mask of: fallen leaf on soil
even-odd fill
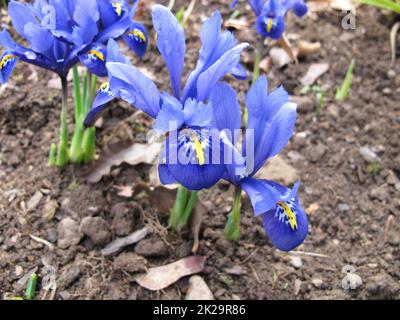
[[[141,164],[152,164],[159,154],[162,146],[160,143],[144,144],[135,143],[128,146],[123,143],[118,143],[109,147],[108,150],[103,153],[92,172],[88,176],[87,178],[90,183],[97,183],[106,175],[110,174],[112,167],[119,166],[124,163],[134,166]]]
[[[136,232],[135,232],[128,236],[123,238],[118,238],[107,245],[102,251],[102,255],[105,256],[109,256],[117,253],[124,248],[128,246],[136,243],[142,240],[146,237],[148,233],[148,229],[146,227]]]
[[[189,280],[189,288],[186,296],[185,299],[186,300],[194,301],[203,300],[207,301],[214,300],[214,298],[213,294],[207,284],[202,277],[198,276],[192,276]]]
[[[329,64],[327,63],[315,63],[310,66],[305,76],[300,80],[302,85],[306,86],[310,86],[314,84],[317,80],[329,70]]]
[[[390,68],[393,68],[395,64],[396,58],[396,45],[397,35],[400,28],[400,22],[396,22],[391,29],[390,37],[391,53],[391,63]]]
[[[298,46],[298,57],[304,57],[306,56],[317,52],[320,51],[322,46],[320,42],[310,42],[302,40],[301,39],[298,43],[297,48]]]
[[[138,184],[134,186],[134,194],[139,194],[144,191],[148,196],[151,203],[156,206],[159,212],[168,216],[172,207],[174,206],[176,197],[177,189],[169,189],[163,186],[154,187],[150,187],[145,184]]]
[[[176,282],[180,279],[186,276],[192,275],[203,271],[205,265],[206,257],[200,256],[192,256],[180,260],[176,262],[163,266],[159,267],[151,268],[147,274],[139,275],[135,279],[139,285],[147,289],[152,291],[156,291],[164,289],[168,287]]]
[[[297,64],[298,62],[297,57],[297,53],[296,51],[291,44],[288,39],[284,34],[281,39],[277,40],[279,44],[282,48],[291,59],[293,61]]]
[[[269,54],[272,60],[272,64],[278,66],[276,67],[281,68],[287,65],[291,62],[291,59],[284,49],[279,47],[274,47],[273,49],[272,47]]]

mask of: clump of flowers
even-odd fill
[[[242,148],[237,147],[239,139],[237,132],[241,132],[242,116],[236,92],[226,83],[221,82],[224,76],[229,73],[240,79],[246,79],[246,71],[240,66],[240,56],[247,44],[238,44],[231,32],[221,32],[222,19],[219,12],[214,13],[204,24],[201,31],[202,46],[197,67],[189,76],[185,87],[182,92],[181,81],[186,48],[184,31],[172,13],[163,6],[155,5],[152,12],[159,50],[167,64],[170,73],[172,93],[160,93],[153,81],[127,62],[118,50],[115,42],[111,41],[108,46],[108,55],[114,58],[106,64],[109,76],[109,82],[99,94],[85,122],[89,126],[93,124],[95,118],[110,100],[116,97],[120,97],[155,119],[155,129],[165,137],[165,145],[160,157],[159,174],[162,184],[180,183],[181,187],[178,192],[177,201],[171,213],[170,225],[177,230],[189,220],[191,210],[197,198],[197,191],[210,188],[223,178],[236,186],[234,210],[229,217],[225,231],[228,239],[238,240],[240,233],[240,218],[242,189],[249,195],[257,216],[262,215],[265,229],[273,244],[279,249],[288,251],[300,245],[304,240],[308,231],[307,217],[299,202],[297,195],[299,187],[299,182],[291,189],[271,181],[258,180],[253,177],[268,159],[278,154],[287,144],[293,133],[296,120],[296,105],[290,103],[288,94],[282,87],[268,94],[267,79],[263,76],[253,85],[247,95],[246,101],[249,117],[246,133]]]
[[[9,32],[5,30],[0,32],[0,44],[7,50],[1,55],[0,66],[0,82],[4,85],[9,79],[13,69],[18,60],[52,71],[60,77],[62,85],[62,104],[60,141],[58,150],[52,145],[49,163],[53,165],[64,166],[70,162],[75,163],[89,162],[94,159],[95,150],[94,129],[83,131],[83,122],[93,100],[97,81],[95,76],[106,76],[107,72],[105,66],[107,55],[106,45],[109,40],[122,38],[139,56],[143,56],[146,51],[148,41],[146,30],[144,26],[132,20],[137,8],[138,0],[131,7],[126,1],[104,0],[92,0],[58,1],[36,0],[33,4],[21,3],[14,1],[9,2],[8,10],[13,26],[18,35],[27,41],[28,46],[21,45],[13,40]],[[67,115],[67,106],[68,90],[67,75],[74,68],[75,123],[76,128],[70,148]],[[89,71],[82,81],[75,66],[80,62],[85,65]]]

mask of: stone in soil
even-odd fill
[[[141,241],[137,244],[135,248],[135,252],[139,255],[146,257],[165,257],[169,255],[168,247],[167,246],[162,240],[146,239]]]
[[[134,227],[135,223],[135,219],[133,210],[126,205],[126,204],[122,202],[115,205],[111,208],[111,212],[113,219],[112,225],[115,231],[116,235],[121,236],[125,236],[129,235],[132,231]]]
[[[107,244],[111,239],[111,233],[109,229],[108,225],[106,221],[100,217],[86,217],[81,221],[80,231],[85,235],[90,238],[94,245],[98,246],[102,246]]]
[[[57,280],[57,289],[61,291],[68,289],[72,284],[78,280],[81,275],[81,271],[79,267],[76,265],[71,265],[67,267],[65,271],[61,273],[60,277]]]
[[[147,266],[148,264],[146,259],[132,252],[126,252],[128,253],[123,253],[118,256],[114,261],[113,266],[116,271],[120,271],[132,273],[141,272],[146,272],[147,270]]]
[[[64,218],[59,224],[57,229],[58,233],[58,247],[63,248],[61,249],[66,249],[72,246],[78,245],[83,237],[83,234],[80,232],[78,223],[74,220],[70,218]]]

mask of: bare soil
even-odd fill
[[[282,69],[272,68],[268,73],[272,88],[283,84],[292,96],[302,96],[296,135],[281,157],[299,173],[302,182],[301,199],[303,206],[309,211],[310,229],[306,242],[299,248],[301,261],[273,248],[265,234],[260,221],[254,217],[248,199],[244,200],[241,241],[235,245],[224,240],[223,229],[232,205],[233,189],[223,181],[211,190],[202,192],[202,200],[210,205],[210,212],[203,219],[200,235],[200,254],[207,257],[206,268],[202,276],[217,299],[400,299],[400,145],[400,64],[388,75],[390,61],[389,32],[395,18],[373,8],[362,7],[357,10],[357,29],[346,31],[341,28],[342,14],[333,11],[315,14],[309,19],[290,18],[288,29],[291,37],[323,43],[320,51]],[[133,282],[133,274],[120,269],[114,261],[117,257],[105,258],[100,254],[105,242],[148,226],[151,232],[145,243],[127,248],[123,252],[150,252],[146,259],[149,266],[163,265],[191,255],[193,238],[189,230],[176,235],[167,232],[168,218],[144,192],[137,192],[130,199],[119,196],[115,186],[136,186],[148,183],[150,166],[122,166],[113,170],[112,175],[93,185],[86,182],[85,175],[91,168],[71,166],[62,171],[46,165],[50,142],[57,142],[60,106],[59,91],[47,86],[52,75],[22,63],[17,68],[9,85],[0,96],[0,299],[23,294],[22,277],[36,268],[40,280],[45,274],[44,263],[49,263],[57,269],[57,299],[182,299],[188,287],[187,278],[160,292],[149,292]],[[135,111],[122,102],[115,102],[105,117],[103,126],[98,132],[98,146],[100,151],[109,139],[120,136],[121,121],[129,127],[136,140],[153,124],[143,115],[132,117]],[[228,20],[230,0],[219,1],[203,0],[198,3],[186,29],[188,50],[185,71],[194,68],[200,44],[198,33],[203,20],[218,8]],[[76,245],[63,249],[57,244],[59,223],[69,217],[79,225],[88,216],[104,218],[95,232],[105,232],[104,237],[96,244],[86,236]],[[330,70],[317,81],[327,93],[321,115],[316,114],[314,92],[303,93],[300,81],[312,63],[329,62]],[[134,64],[152,74],[160,88],[167,90],[169,86],[167,70],[153,43],[143,61],[133,57]],[[351,58],[357,61],[351,93],[346,103],[337,103],[334,98],[336,89],[341,83]],[[352,265],[364,283],[356,290],[342,290],[343,266]],[[247,29],[235,32],[240,40],[256,44],[257,37],[254,31]],[[241,92],[241,101],[251,81],[240,82],[228,77],[228,81]],[[365,146],[379,156],[374,163],[368,163],[359,151]],[[147,24],[152,35],[149,12],[146,8],[140,21]],[[248,69],[252,70],[252,47],[244,57]],[[250,22],[254,18],[242,2],[239,7]],[[49,241],[54,249],[33,239],[31,235]],[[175,9],[187,2],[178,0]],[[35,194],[41,198],[37,204],[33,198]],[[39,283],[39,300],[43,294]]]

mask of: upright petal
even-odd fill
[[[262,13],[264,2],[263,4],[263,0],[248,0],[253,10],[257,17],[258,16]]]
[[[297,105],[290,103],[284,105],[276,115],[270,124],[263,129],[265,130],[256,129],[255,134],[255,140],[254,169],[253,173],[248,173],[253,176],[265,163],[269,159],[276,155],[287,145],[293,134],[295,128],[297,113],[296,111]],[[266,123],[260,123],[261,127]]]
[[[221,32],[222,24],[222,15],[217,11],[203,24],[201,31],[201,37],[202,47],[200,51],[200,56],[196,68],[190,75],[187,81],[184,91],[184,101],[188,98],[193,98],[198,99],[198,84],[200,76],[219,61],[224,55],[226,53],[231,50],[237,45],[237,41],[230,31]],[[229,70],[237,79],[244,79],[247,73],[238,63]]]
[[[31,11],[28,4],[24,3],[20,3],[15,1],[11,1],[9,4],[8,9],[8,13],[11,19],[13,26],[20,36],[26,38],[24,27],[29,23],[38,24],[37,19],[36,21]]]
[[[285,104],[289,103],[289,95],[282,86],[268,94],[268,81],[266,76],[261,76],[252,87],[251,87],[246,96],[246,106],[248,111],[249,117],[249,121],[248,128],[256,129],[258,124],[260,126],[264,126],[269,123],[270,123],[277,113]]]
[[[181,101],[181,83],[186,47],[184,30],[170,10],[163,6],[159,5],[154,5],[152,11],[152,15],[154,27],[157,33],[157,42],[158,48],[164,59],[168,67],[171,79],[172,87],[174,96]]]
[[[158,131],[162,134],[166,134],[171,131],[175,131],[180,129],[184,123],[184,116],[183,107],[181,103],[175,98],[167,94],[163,94],[162,97],[161,109],[157,116],[156,123],[154,129]]]
[[[130,102],[136,107],[154,118],[156,118],[160,109],[160,94],[154,82],[144,75],[134,67],[126,64],[120,63],[110,62],[106,64],[111,80],[112,85],[111,86],[113,91],[117,91],[123,89],[127,91],[132,99]],[[113,88],[113,78],[119,79],[117,84],[114,80],[115,88]]]
[[[147,50],[148,42],[148,34],[146,29],[144,25],[135,22],[132,25],[127,31],[122,38],[125,42],[139,57],[143,58]]]
[[[238,0],[233,0],[231,4],[231,9],[234,9],[236,6],[238,2]]]
[[[24,33],[33,51],[43,54],[47,56],[51,56],[52,54],[51,49],[53,48],[55,41],[54,37],[52,37],[49,31],[41,26],[33,23],[27,23],[24,28]]]
[[[236,92],[228,85],[224,83],[219,83],[212,89],[209,100],[213,111],[214,126],[220,130],[226,130],[231,142],[235,145],[237,141],[237,135],[235,134],[235,130],[241,130],[241,115],[240,106],[237,97]]]
[[[1,55],[0,60],[0,84],[4,84],[7,83],[15,66],[17,62],[18,58],[13,54],[10,52],[6,51]]]
[[[184,117],[186,126],[191,127],[197,127],[206,128],[211,127],[212,123],[213,115],[212,107],[201,102],[198,103],[195,99],[190,99],[186,100],[183,112],[184,112]]]
[[[197,84],[197,101],[204,101],[208,98],[212,88],[228,73],[232,71],[236,67],[239,62],[242,51],[249,45],[247,43],[243,43],[226,52],[217,62],[200,75]]]

